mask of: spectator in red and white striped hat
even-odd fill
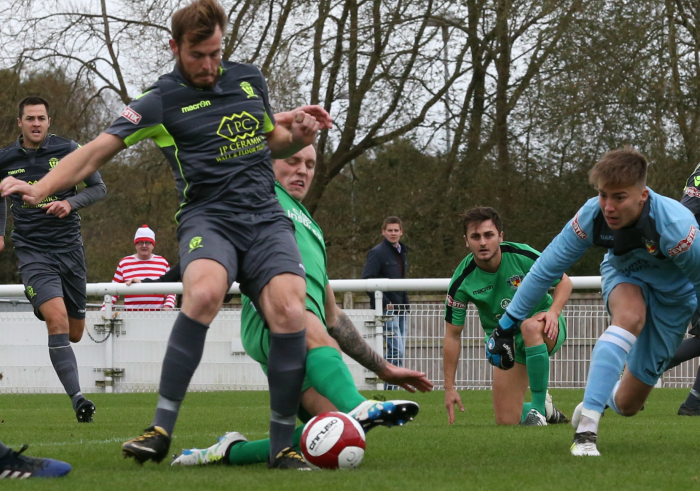
[[[170,268],[167,260],[163,257],[152,253],[155,246],[155,233],[148,225],[144,225],[137,230],[134,239],[136,254],[125,257],[120,261],[112,281],[116,283],[125,283],[131,280],[156,279],[166,273]],[[165,295],[159,294],[152,295],[124,295],[124,305],[126,310],[170,310],[174,308],[176,296],[172,294]],[[113,303],[117,303],[118,297],[113,296]]]

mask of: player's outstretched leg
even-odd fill
[[[419,405],[413,401],[397,400],[384,401],[366,400],[348,413],[348,415],[354,418],[362,427],[366,433],[378,426],[384,426],[388,427],[397,426],[402,426],[411,421],[416,417],[419,411]]]
[[[141,464],[149,460],[159,463],[164,459],[168,452],[172,435],[178,415],[180,406],[184,398],[192,376],[202,357],[208,326],[190,318],[181,312],[177,318],[170,336],[162,368],[159,390],[159,398],[153,423],[141,436],[126,442],[121,446],[124,457],[132,457]]]
[[[322,346],[308,350],[306,362],[306,376],[312,387],[321,395],[330,401],[340,412],[348,413],[367,400],[359,393],[351,374],[341,355],[335,348],[328,346]],[[307,320],[308,325],[312,320]]]
[[[236,443],[248,442],[247,438],[240,433],[236,432],[227,432],[225,435],[219,438],[216,444],[204,449],[199,449],[195,448],[183,450],[181,454],[173,459],[171,465],[183,465],[187,466],[217,464],[228,464],[229,460],[228,456],[231,449]],[[261,463],[266,461],[269,450],[269,439],[268,446],[264,451]]]
[[[597,443],[598,424],[606,405],[616,408],[614,400],[616,389],[619,384],[619,377],[625,365],[629,352],[637,339],[632,333],[612,324],[598,340],[593,350],[587,384],[582,405],[576,409],[572,423],[576,423],[574,441],[571,447],[571,454],[577,456],[598,456]]]
[[[321,395],[328,399],[338,410],[355,418],[367,432],[374,427],[382,425],[389,427],[397,425],[402,426],[415,418],[419,410],[418,404],[411,401],[369,401],[358,392],[353,378],[339,352],[334,348],[326,346],[309,350],[306,363],[306,375],[314,389]]]
[[[32,477],[47,478],[60,477],[70,473],[71,467],[68,463],[52,459],[30,457],[21,454],[29,447],[25,444],[19,451],[15,451],[5,446],[0,441],[0,479],[24,479]]]

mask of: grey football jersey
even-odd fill
[[[266,82],[260,71],[252,65],[223,61],[220,70],[220,76],[216,85],[210,89],[198,89],[189,85],[176,66],[172,72],[162,76],[138,98],[131,102],[118,119],[106,131],[121,138],[127,146],[147,138],[154,140],[169,162],[175,177],[180,203],[176,219],[199,210],[247,213],[262,213],[280,209],[275,194],[271,155],[265,135],[274,129],[274,116],[269,104]]]

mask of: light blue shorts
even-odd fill
[[[693,288],[686,285],[679,285],[678,292],[686,292],[672,297],[660,292],[641,280],[626,275],[612,267],[608,261],[604,260],[600,268],[602,279],[603,296],[609,313],[608,300],[609,293],[620,283],[629,283],[639,286],[642,290],[646,305],[646,322],[627,359],[627,365],[631,373],[645,384],[653,386],[667,367],[685,334],[697,303],[696,296]]]

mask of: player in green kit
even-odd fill
[[[467,248],[472,251],[458,267],[450,283],[446,301],[444,350],[443,357],[445,388],[445,400],[449,424],[454,423],[454,406],[465,412],[460,398],[454,386],[455,374],[461,350],[461,338],[468,302],[476,306],[482,326],[488,339],[524,277],[541,254],[527,245],[503,241],[502,222],[496,210],[489,207],[478,207],[465,212],[463,224]],[[572,291],[571,281],[565,273],[557,283],[552,296],[545,294],[515,335],[515,363],[513,368],[506,371],[494,366],[492,387],[496,424],[504,425],[542,426],[568,422],[567,417],[553,406],[547,392],[549,377],[549,357],[557,351],[566,339],[566,324],[561,312]],[[524,403],[524,397],[529,384],[532,394],[532,403]]]
[[[369,401],[359,393],[352,377],[340,354],[340,349],[388,383],[399,385],[409,390],[429,391],[432,386],[423,373],[394,366],[385,360],[368,346],[345,313],[338,307],[326,273],[326,253],[322,230],[301,203],[313,179],[316,156],[313,146],[309,146],[287,159],[273,161],[276,182],[276,192],[282,207],[295,224],[295,235],[306,271],[307,291],[306,299],[307,359],[301,406],[299,417],[305,422],[313,416],[323,412],[339,410],[355,418],[366,431],[380,425],[402,425],[413,419],[418,412],[418,405],[411,401]],[[232,465],[244,465],[264,462],[269,450],[269,440],[249,441],[239,432],[229,432],[210,448],[184,450],[182,454],[174,459],[173,465],[197,465],[225,463]],[[269,331],[250,300],[243,295],[243,303],[241,335],[246,352],[266,370],[268,361],[270,336]],[[298,426],[294,436],[294,446],[298,446],[303,426]],[[281,125],[285,120],[285,113],[275,114],[276,121]]]

